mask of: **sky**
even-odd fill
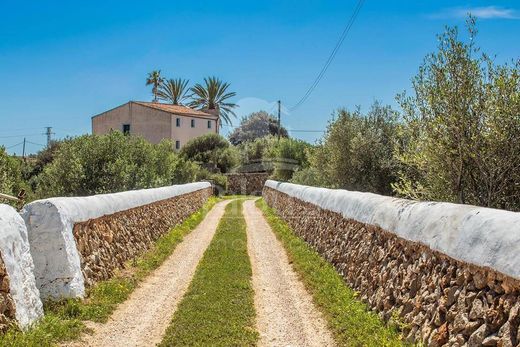
[[[275,111],[277,99],[283,103],[282,124],[290,130],[292,136],[313,142],[320,138],[333,112],[339,108],[354,109],[357,105],[366,111],[375,100],[399,109],[395,99],[396,94],[411,88],[410,80],[416,73],[426,54],[436,50],[437,36],[448,25],[464,26],[466,13],[470,12],[478,18],[477,43],[500,63],[520,58],[520,3],[516,1],[365,1],[359,15],[326,73],[310,97],[296,111],[288,111],[305,93],[325,63],[354,10],[358,0],[327,1],[317,0],[284,1],[280,0],[244,1],[14,1],[0,0],[0,143],[11,153],[21,154],[23,137],[27,139],[27,153],[35,153],[46,144],[45,127],[52,126],[54,139],[91,133],[91,116],[132,100],[152,100],[151,89],[144,85],[147,73],[158,68],[166,78],[187,78],[193,85],[207,76],[216,76],[230,83],[237,96],[232,100],[238,104],[236,125],[241,117],[258,110]]]

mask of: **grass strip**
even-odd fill
[[[44,308],[45,316],[34,326],[26,332],[22,332],[16,327],[9,328],[5,334],[0,334],[0,346],[21,346],[33,347],[53,346],[58,343],[77,339],[86,328],[82,321],[89,320],[99,322],[105,322],[120,303],[124,302],[141,281],[164,262],[173,252],[176,247],[205,217],[210,210],[219,200],[212,196],[204,205],[204,206],[170,231],[159,238],[149,250],[139,257],[129,263],[127,269],[108,280],[99,282],[89,289],[86,300],[72,299],[46,303]]]
[[[243,199],[231,201],[227,206],[223,217],[218,226],[214,237],[197,268],[195,275],[168,328],[162,342],[159,346],[163,347],[172,346],[252,346],[256,345],[258,335],[254,326],[255,311],[254,306],[254,294],[251,281],[252,271],[247,251],[246,236],[246,226],[242,211]]]
[[[338,345],[343,346],[403,346],[397,329],[392,326],[388,326],[373,312],[369,311],[367,306],[357,298],[357,293],[348,286],[333,266],[322,257],[292,231],[285,221],[278,217],[275,211],[268,206],[262,198],[255,203],[262,211],[273,231],[281,242],[286,250],[293,267],[300,277],[307,289],[313,297],[315,303],[323,313]]]

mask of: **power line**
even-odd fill
[[[40,133],[38,134],[28,134],[16,135],[0,136],[0,138],[13,138],[22,137],[37,136],[41,136],[42,134]]]
[[[29,141],[26,141],[26,142],[31,144],[40,146],[45,147],[46,145],[33,142]]]
[[[329,57],[326,61],[320,72],[314,81],[308,89],[304,95],[294,106],[290,108],[290,112],[294,110],[304,103],[314,90],[321,80],[340,48],[347,35],[354,23],[363,5],[364,0],[359,0],[355,8],[353,13],[343,31],[339,39]]]
[[[20,145],[23,145],[23,141],[19,143],[5,148],[6,150],[9,149],[13,148]]]

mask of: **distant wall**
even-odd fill
[[[15,320],[22,328],[26,328],[43,315],[42,304],[40,300],[33,273],[33,262],[29,250],[26,227],[22,219],[15,209],[7,205],[0,204],[0,331],[4,331]]]
[[[309,187],[271,181],[267,181],[263,194],[266,202],[280,214],[297,234],[306,241],[334,266],[352,288],[360,292],[360,298],[387,320],[397,315],[405,324],[405,334],[408,341],[420,341],[430,346],[517,346],[520,342],[520,213],[445,203],[419,202],[364,193]]]
[[[84,297],[86,287],[99,280],[110,278],[116,269],[123,268],[125,262],[146,250],[153,241],[201,207],[212,193],[211,185],[205,182],[85,197],[63,198],[54,198],[36,201],[25,206],[22,213],[28,229],[28,237],[35,266],[35,279],[42,298]]]
[[[232,194],[257,195],[261,195],[263,187],[269,175],[268,173],[264,172],[258,173],[233,173],[227,174],[228,182],[227,191]]]

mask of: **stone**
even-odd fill
[[[448,327],[446,323],[445,323],[437,329],[433,331],[430,337],[429,344],[427,344],[431,347],[435,347],[442,346],[448,342],[449,335],[448,331]]]
[[[486,337],[487,329],[486,325],[484,324],[483,324],[476,330],[473,333],[469,338],[467,342],[468,347],[475,347],[482,346],[482,343]]]
[[[453,286],[451,287],[446,289],[445,292],[446,298],[447,296],[446,306],[450,306],[454,303],[455,303],[458,297],[459,291],[459,287],[457,286]]]
[[[112,275],[115,269],[120,268],[120,264],[147,250],[150,244],[198,209],[213,192],[210,182],[197,182],[186,184],[83,197],[46,199],[34,201],[24,206],[22,214],[27,226],[31,253],[34,261],[34,273],[42,299],[79,298],[84,297],[88,285]],[[96,278],[84,278],[85,271],[82,271],[87,264],[93,272]]]
[[[294,231],[299,236],[333,265],[352,288],[358,292],[360,297],[385,320],[399,314],[401,322],[407,326],[403,334],[410,343],[423,343],[430,346],[469,346],[468,339],[474,347],[485,343],[491,346],[501,344],[496,340],[504,337],[497,333],[511,317],[510,331],[517,330],[514,334],[520,335],[515,307],[519,301],[520,282],[513,280],[507,282],[508,291],[496,288],[506,282],[491,269],[479,268],[431,250],[425,245],[398,237],[393,233],[376,226],[346,218],[340,213],[321,208],[314,204],[283,193],[265,185],[263,196],[268,205],[275,209]]]
[[[482,319],[484,318],[485,312],[483,301],[479,299],[475,299],[473,302],[471,310],[469,315],[469,319],[473,320]]]
[[[482,346],[497,346],[498,343],[500,339],[499,337],[495,335],[493,335],[486,337],[482,342]]]

